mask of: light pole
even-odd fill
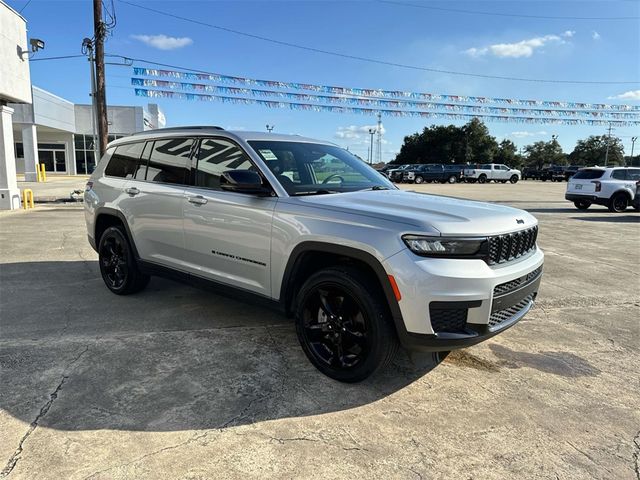
[[[272,125],[266,124],[266,128],[269,133],[271,133],[275,126],[276,125]]]
[[[376,129],[374,128],[369,128],[370,140],[370,147],[369,164],[372,164],[373,162],[373,139],[375,132],[376,134]]]
[[[609,123],[607,138],[606,142],[605,161],[605,168],[608,164],[608,160],[609,148],[611,132],[612,128],[611,123]]]
[[[635,136],[631,138],[632,147],[631,150],[631,162],[633,165],[633,159],[634,145],[636,140],[639,137]]]

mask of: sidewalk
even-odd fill
[[[21,196],[24,189],[32,189],[35,203],[69,202],[76,201],[82,201],[85,185],[89,177],[85,175],[72,176],[64,175],[54,175],[48,174],[46,182],[27,182],[18,175],[18,187],[21,191]],[[78,191],[80,193],[73,193]]]

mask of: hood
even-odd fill
[[[405,224],[405,231],[441,233],[443,235],[495,235],[528,228],[538,223],[535,217],[525,211],[511,207],[476,201],[397,190],[363,191],[334,194],[294,197],[289,198],[290,201],[306,206],[320,208],[345,214],[365,216]]]

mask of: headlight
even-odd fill
[[[435,237],[411,235],[406,235],[402,237],[405,243],[411,251],[418,255],[433,257],[479,257],[486,253],[487,238],[457,238]]]

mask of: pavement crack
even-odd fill
[[[633,453],[634,463],[634,467],[637,480],[640,480],[640,430],[636,435],[633,440],[633,445],[634,449]]]
[[[1,472],[0,473],[0,478],[5,478],[10,475],[18,462],[24,449],[24,445],[29,436],[33,433],[38,426],[40,421],[44,418],[57,398],[65,383],[69,377],[68,372],[80,359],[88,350],[87,345],[80,353],[73,358],[63,371],[62,379],[52,393],[50,393],[49,398],[41,408],[34,420],[30,423],[29,427],[23,436],[22,436],[16,449]]]

